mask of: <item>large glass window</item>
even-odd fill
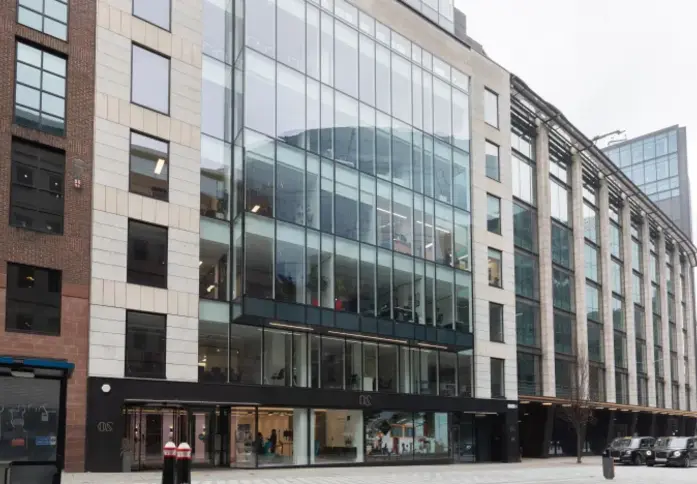
[[[623,279],[622,266],[619,262],[612,260],[610,267],[610,274],[612,291],[622,296],[623,292]]]
[[[129,377],[166,379],[166,315],[131,311],[126,311],[125,376]]]
[[[505,360],[496,358],[490,358],[491,391],[491,398],[505,398]]]
[[[567,268],[572,268],[573,258],[573,244],[572,231],[567,228],[553,222],[551,229],[552,245],[552,261]]]
[[[262,329],[257,327],[234,324],[230,324],[230,342],[229,346],[230,356],[230,382],[234,383],[249,384],[260,384],[262,381]]]
[[[276,121],[275,117],[276,109],[276,67],[273,61],[253,51],[248,50],[245,55],[245,125],[248,127],[272,137],[276,135]],[[266,0],[262,0],[254,3],[264,4]]]
[[[128,256],[127,283],[166,288],[167,286],[167,266],[168,228],[132,220],[128,221]]]
[[[487,193],[487,225],[488,231],[497,234],[501,235],[501,199],[497,197]]]
[[[586,243],[584,247],[584,255],[585,273],[585,277],[596,282],[599,282],[598,259],[598,250],[593,246],[587,243]]]
[[[229,366],[228,357],[229,335],[229,324],[225,323],[210,322],[201,320],[198,326],[198,378],[199,382],[207,382],[226,383],[228,380],[228,372]]]
[[[500,182],[500,170],[499,147],[496,145],[486,140],[485,149],[485,172],[487,177]]]
[[[590,322],[588,324],[588,357],[590,361],[598,362],[602,362],[604,354],[603,349],[603,329],[602,325]]]
[[[517,343],[520,345],[539,347],[540,343],[539,320],[539,305],[518,299],[516,301],[516,325]]]
[[[12,180],[10,201],[10,225],[26,229],[57,234],[63,234],[64,218],[64,188],[65,154],[42,146],[29,143],[16,139],[12,139]]]
[[[495,303],[489,302],[489,317],[490,339],[491,341],[500,342],[504,342],[503,312],[503,305]]]
[[[553,180],[550,180],[551,210],[551,216],[561,222],[566,224],[570,223],[569,216],[569,197],[568,190],[559,183]]]
[[[573,279],[571,274],[559,269],[553,268],[553,302],[555,307],[569,311],[573,311],[574,307],[573,296]]]
[[[532,299],[538,299],[539,278],[538,275],[537,258],[522,252],[516,250],[515,257],[515,280],[516,294],[525,297]]]
[[[512,162],[513,186],[513,195],[518,198],[532,205],[536,204],[536,188],[535,186],[536,182],[535,167],[514,153],[511,158]]]
[[[531,251],[537,251],[537,219],[535,210],[526,206],[514,202],[513,207],[514,237],[514,244],[519,247]]]
[[[612,301],[613,326],[615,329],[624,330],[625,328],[625,324],[623,306],[623,301],[619,298],[613,296]]]
[[[171,14],[170,10],[171,6],[171,0],[133,0],[133,16],[138,17],[152,24],[160,27],[166,30],[170,30],[170,24]]]
[[[598,224],[597,213],[594,207],[584,203],[583,207],[584,229],[584,233],[585,237],[593,242],[598,243]]]
[[[169,144],[152,137],[131,131],[130,154],[130,174],[129,181],[131,192],[164,201],[168,201],[169,162]]]
[[[364,424],[363,412],[359,410],[341,410],[315,409],[311,411],[315,420],[311,424],[311,428],[314,428],[314,435],[311,441],[314,443],[315,454],[309,458],[314,465],[325,465],[362,462],[364,449],[361,443],[363,442]],[[304,443],[294,439],[292,443],[294,456],[297,452],[296,446],[305,447]],[[292,424],[296,425],[294,417]]]
[[[202,216],[224,220],[228,220],[230,216],[230,196],[231,186],[232,156],[230,144],[202,134],[201,139],[201,181],[200,212]],[[237,195],[241,200],[235,200],[238,211],[243,208],[243,188],[241,149],[235,155],[237,172],[236,177]],[[166,171],[164,166],[160,175]]]
[[[518,391],[520,395],[540,395],[541,385],[540,357],[532,354],[524,353],[519,352],[517,364],[518,372]]]
[[[575,327],[572,315],[570,315],[554,312],[554,319],[555,351],[559,353],[570,354],[574,354],[574,329]]]
[[[488,89],[485,89],[484,100],[484,109],[485,111],[484,116],[485,122],[494,127],[498,128],[499,124],[499,116],[498,95],[494,92]]]
[[[15,122],[22,125],[48,132],[48,133],[61,136],[65,134],[65,108],[67,65],[66,59],[52,54],[24,43],[17,42],[15,98]]]
[[[131,96],[131,102],[159,112],[168,115],[170,107],[170,59],[133,43],[132,51]]]
[[[40,334],[57,335],[61,334],[61,304],[62,276],[61,271],[41,268],[21,264],[7,263],[7,269],[6,330],[36,333]]]
[[[599,288],[593,284],[587,283],[586,286],[586,314],[588,319],[593,321],[600,322],[602,321],[602,311],[601,313],[602,306],[600,301],[601,297]]]
[[[68,0],[19,0],[18,5],[18,13],[17,22],[62,40],[67,40],[68,4]]]
[[[502,252],[498,250],[489,248],[488,251],[488,277],[490,286],[498,287],[502,287]]]

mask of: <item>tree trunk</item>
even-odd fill
[[[578,464],[582,463],[582,430],[583,429],[579,428],[576,430],[577,442],[577,462]]]

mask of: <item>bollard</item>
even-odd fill
[[[191,447],[185,442],[181,442],[177,448],[176,453],[176,484],[191,484]]]
[[[607,480],[611,480],[615,478],[614,460],[610,454],[610,450],[606,448],[602,455],[602,463],[603,475]]]
[[[175,443],[169,440],[165,445],[163,451],[163,465],[162,484],[175,484],[175,467],[177,452],[177,448]]]

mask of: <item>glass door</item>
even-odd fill
[[[162,454],[165,443],[172,441],[177,445],[182,442],[188,442],[187,413],[184,409],[143,406],[134,406],[125,408],[124,413],[126,421],[125,434],[122,440],[121,450],[122,470],[127,471],[152,470],[161,469],[163,460]]]

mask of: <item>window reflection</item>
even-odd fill
[[[222,382],[228,382],[228,357],[229,325],[225,323],[217,323],[202,321],[199,322],[198,357],[198,373],[199,381]]]
[[[199,279],[199,296],[204,299],[211,299],[223,301],[229,300],[228,282],[228,261],[229,245],[213,241],[201,239],[200,244]]]
[[[202,216],[225,220],[229,220],[230,189],[232,162],[232,155],[230,145],[221,141],[202,134],[201,139],[201,183],[200,212]]]

